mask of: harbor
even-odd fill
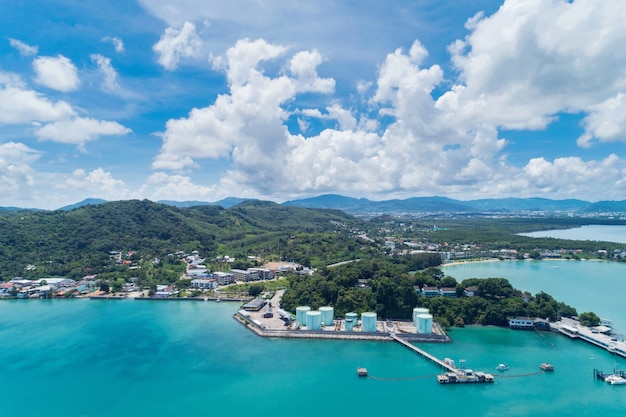
[[[556,323],[550,323],[550,329],[560,333],[573,339],[580,339],[603,349],[622,358],[626,358],[626,344],[622,338],[612,334],[612,329],[608,326],[588,327],[583,325],[576,320],[564,317]]]

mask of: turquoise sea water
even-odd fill
[[[626,226],[614,225],[584,225],[578,228],[550,230],[527,233],[521,233],[520,235],[532,237],[548,237],[575,240],[586,240],[612,242],[626,243]]]
[[[82,416],[97,417],[128,416],[237,416],[251,413],[278,416],[437,416],[447,414],[471,416],[590,416],[623,415],[626,405],[626,386],[611,386],[592,377],[594,367],[609,371],[616,365],[626,369],[626,362],[586,343],[573,341],[559,335],[481,327],[451,330],[451,344],[423,344],[419,345],[441,358],[466,359],[466,367],[497,373],[494,368],[502,361],[511,367],[494,384],[438,385],[433,375],[440,369],[395,342],[293,340],[260,338],[231,318],[238,305],[212,302],[68,300],[18,300],[0,302],[0,385],[3,399],[0,403],[0,416]],[[545,290],[561,300],[587,289],[588,304],[617,321],[615,314],[623,304],[624,283],[618,279],[612,284],[621,286],[605,293],[590,291],[618,272],[625,272],[618,264],[571,262],[580,267],[594,266],[594,275],[559,274],[568,263],[562,262],[556,270],[547,262],[521,264],[506,262],[491,264],[498,269],[507,264],[512,272],[523,270],[531,278],[513,278],[514,285],[556,285],[562,292]],[[455,277],[467,268],[473,276],[489,263],[453,267]],[[555,365],[554,373],[537,374],[539,362],[548,361]],[[370,374],[381,379],[356,377],[356,367],[366,366]],[[506,276],[507,268],[494,270],[500,276]]]

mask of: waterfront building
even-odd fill
[[[535,325],[533,319],[526,317],[516,317],[509,319],[509,327],[512,329],[534,329]]]
[[[217,288],[217,283],[216,279],[212,278],[208,278],[204,277],[206,278],[198,278],[191,280],[190,285],[191,288],[196,289],[207,290],[211,290]]]
[[[244,310],[249,311],[258,311],[262,309],[265,305],[267,301],[262,298],[256,298],[251,301],[247,303],[243,306]]]

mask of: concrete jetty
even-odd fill
[[[427,352],[423,350],[403,339],[394,334],[391,334],[390,337],[394,340],[429,360],[446,369],[451,372],[455,372],[457,369],[449,364],[441,360]]]

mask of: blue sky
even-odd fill
[[[461,199],[512,197],[578,198],[593,201],[626,199],[626,25],[626,2],[615,0],[492,1],[488,0],[341,1],[239,0],[155,0],[83,2],[75,0],[39,1],[1,0],[0,11],[0,205],[54,209],[86,198],[214,201],[231,196],[281,201],[332,193],[377,200],[438,195]]]

